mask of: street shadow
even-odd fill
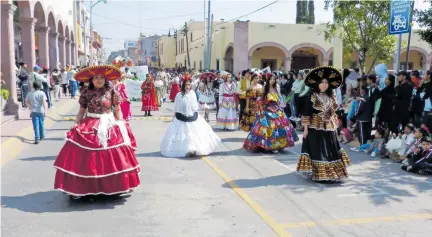
[[[20,140],[21,142],[29,144],[33,144],[34,143],[34,139],[30,139],[32,140],[23,137],[21,136],[2,136],[0,137],[7,138],[15,138]]]
[[[77,212],[107,209],[114,209],[116,206],[125,204],[127,196],[123,197],[110,197],[98,198],[94,201],[84,200],[76,200],[71,201],[68,196],[58,191],[53,190],[49,191],[32,193],[21,196],[1,196],[2,209],[3,208],[15,209],[23,212],[36,213],[40,214],[45,213]]]
[[[222,138],[222,140],[221,138],[222,142],[230,142],[232,143],[237,142],[241,143],[239,142],[243,143],[245,140],[245,138]]]
[[[56,156],[40,156],[38,157],[32,157],[19,159],[19,160],[26,161],[52,161],[56,159],[58,157]]]
[[[56,114],[62,117],[75,117],[78,115],[76,113],[72,114],[60,114],[58,113]]]

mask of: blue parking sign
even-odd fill
[[[390,4],[390,15],[389,34],[391,35],[409,33],[411,25],[411,10],[412,2],[409,0],[392,0]]]

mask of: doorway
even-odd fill
[[[270,68],[272,72],[273,71],[277,70],[277,60],[275,59],[261,59],[261,68],[271,67]]]

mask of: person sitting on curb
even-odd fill
[[[406,171],[421,174],[432,174],[432,139],[429,137],[423,137],[421,140],[421,148],[415,147],[414,150],[414,155],[412,158],[408,158],[408,160],[407,164],[403,164],[400,168]]]

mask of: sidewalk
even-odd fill
[[[30,117],[30,111],[28,110],[23,111],[23,113],[27,113],[29,115],[24,117],[24,119],[9,121],[1,124],[1,164],[2,166],[20,154],[22,150],[26,148],[29,145],[33,145],[34,137],[32,125]],[[79,105],[77,100],[69,99],[62,99],[55,104],[55,108],[50,109],[45,119],[45,129],[48,129],[53,126],[56,122],[63,121],[65,117],[70,116],[74,117],[76,115]]]

